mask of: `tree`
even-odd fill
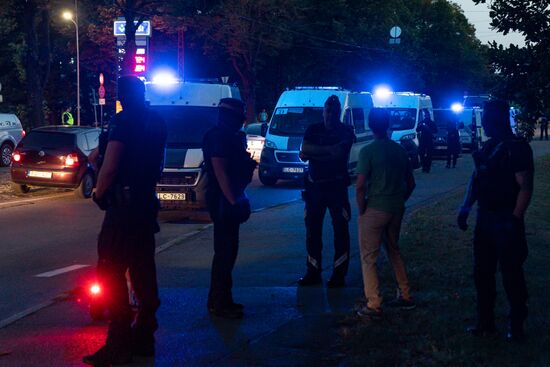
[[[550,0],[491,0],[490,5],[491,26],[505,35],[512,31],[520,32],[526,38],[526,45],[522,47],[513,46],[505,47],[492,42],[490,53],[491,66],[497,77],[497,82],[494,92],[497,96],[508,99],[520,105],[527,113],[534,114],[544,111],[550,113],[550,96],[547,91],[550,86]],[[472,0],[476,3],[485,3],[487,0]]]

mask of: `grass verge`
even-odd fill
[[[388,311],[380,322],[355,319],[343,320],[340,332],[347,350],[349,365],[358,366],[550,366],[550,293],[547,288],[550,266],[550,222],[550,155],[537,160],[534,198],[526,216],[527,235],[529,247],[529,256],[524,266],[530,295],[529,304],[530,314],[527,323],[528,341],[520,345],[507,343],[503,337],[507,327],[507,301],[501,283],[500,275],[497,277],[498,293],[496,313],[499,336],[494,338],[475,338],[465,334],[465,327],[475,324],[475,295],[472,274],[472,228],[475,221],[475,213],[469,218],[470,228],[465,234],[458,230],[455,224],[456,211],[462,199],[462,194],[457,194],[414,213],[404,229],[401,245],[418,308],[412,311]],[[392,299],[394,291],[390,288],[394,283],[390,265],[384,260],[380,269],[380,277],[385,299]]]

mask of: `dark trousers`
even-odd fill
[[[545,140],[548,140],[548,124],[541,124],[540,127],[540,140],[543,140],[543,135]]]
[[[214,255],[212,263],[211,276],[211,281],[208,299],[208,307],[223,308],[233,303],[232,290],[233,281],[232,280],[232,272],[238,255],[239,239],[239,230],[240,226],[239,222],[223,217],[219,214],[219,208],[212,208],[211,206],[210,211],[214,224]]]
[[[523,222],[509,214],[479,211],[477,220],[474,238],[474,278],[477,294],[478,326],[488,328],[494,327],[494,309],[496,297],[495,273],[499,264],[503,283],[510,308],[509,315],[512,327],[521,327],[527,316],[527,291],[523,269],[523,264],[527,256],[527,246]]]
[[[422,167],[423,172],[429,172],[431,168],[432,161],[433,147],[433,143],[425,142],[420,142],[418,150],[419,155]]]
[[[449,150],[448,148],[447,153],[447,167],[450,167],[452,162],[452,167],[456,167],[457,160],[459,155],[457,151],[455,150]]]
[[[322,240],[323,222],[327,208],[331,215],[334,234],[334,252],[333,276],[340,277],[344,277],[347,273],[349,262],[350,240],[348,224],[351,212],[348,195],[348,190],[346,184],[332,184],[325,186],[308,182],[304,193],[305,205],[306,245],[308,255],[307,260],[307,271],[313,273],[320,273],[322,270]]]
[[[111,320],[108,331],[107,344],[115,348],[129,348],[132,336],[131,326],[134,321],[133,313],[129,304],[129,292],[126,276],[128,270],[134,292],[138,302],[138,310],[135,320],[133,333],[141,342],[154,343],[154,333],[158,327],[155,314],[160,304],[156,275],[155,254],[155,229],[151,225],[129,219],[133,216],[125,210],[108,209],[106,213],[98,241],[98,252],[99,258],[97,270],[99,279],[103,285],[107,299],[107,306]]]

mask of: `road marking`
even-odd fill
[[[52,277],[69,272],[91,266],[89,265],[76,264],[74,265],[73,265],[62,268],[47,272],[36,275],[34,276],[37,277],[43,277],[47,278]]]
[[[38,202],[49,200],[65,197],[72,195],[72,193],[61,193],[63,194],[59,194],[48,196],[39,197],[26,199],[10,201],[5,202],[0,204],[0,209],[5,209],[19,206],[28,205],[34,204]]]

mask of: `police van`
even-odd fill
[[[418,124],[424,117],[424,111],[428,111],[432,120],[434,120],[432,102],[430,96],[411,92],[398,92],[383,91],[375,92],[373,96],[374,107],[387,109],[390,114],[390,121],[391,139],[401,144],[407,151],[414,169],[420,166],[418,158],[418,140],[416,131]]]
[[[230,84],[182,82],[177,80],[164,78],[157,81],[146,82],[146,98],[152,111],[157,112],[166,122],[168,133],[163,175],[161,180],[157,185],[157,195],[163,209],[206,209],[205,197],[206,183],[206,175],[202,149],[202,143],[205,133],[217,123],[219,101],[223,98],[241,98],[237,87]]]
[[[304,134],[306,130],[311,124],[323,122],[323,112],[324,104],[329,96],[335,95],[339,98],[342,108],[341,121],[354,129],[356,140],[351,149],[349,163],[349,169],[352,174],[357,164],[360,149],[372,141],[373,137],[367,121],[369,112],[373,105],[371,94],[364,92],[354,92],[337,87],[298,87],[283,92],[278,101],[267,130],[259,167],[259,179],[265,185],[274,185],[279,179],[290,180],[302,179],[308,172],[308,163],[301,160],[299,154]]]

